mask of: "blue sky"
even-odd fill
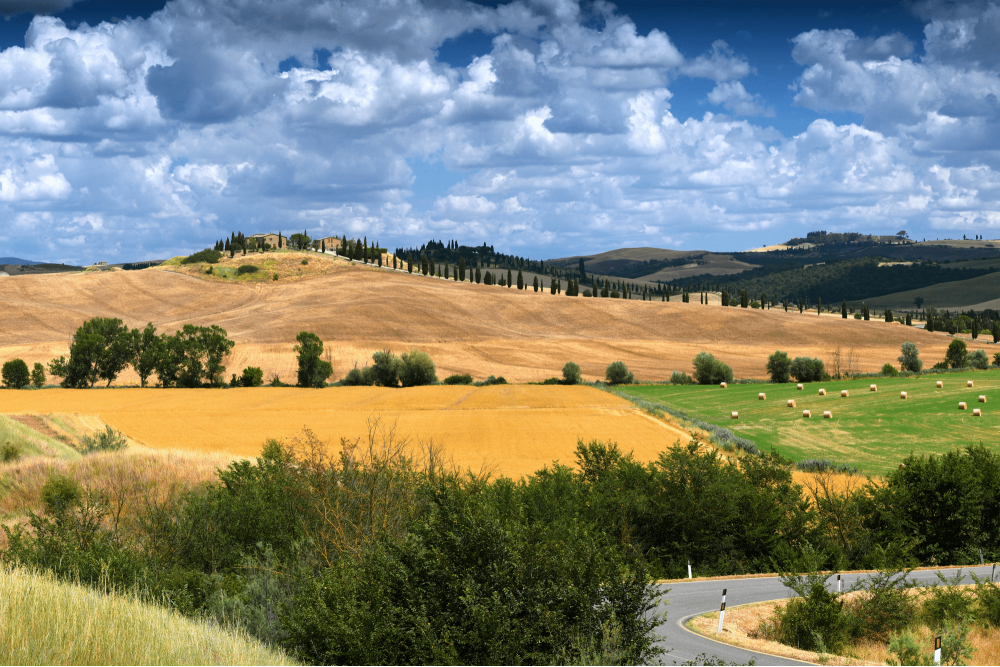
[[[905,228],[913,238],[996,237],[1000,220],[1000,51],[1000,7],[994,2],[715,1],[606,3],[541,0],[472,3],[455,0],[358,2],[281,0],[189,0],[114,2],[110,0],[0,0],[0,201],[0,254],[67,262],[142,260],[195,251],[232,232],[309,230],[312,235],[368,236],[392,247],[438,239],[490,244],[514,254],[543,259],[634,246],[740,251],[818,230],[892,233]]]

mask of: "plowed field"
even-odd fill
[[[874,371],[898,356],[901,342],[914,341],[927,361],[942,359],[949,337],[892,324],[770,310],[764,311],[707,305],[586,298],[454,282],[359,265],[310,253],[310,267],[329,262],[318,276],[306,280],[296,275],[254,284],[201,279],[163,269],[63,275],[0,277],[0,361],[20,356],[30,364],[67,353],[72,334],[85,319],[96,316],[118,317],[134,328],[153,322],[160,331],[173,331],[185,323],[221,325],[238,344],[226,364],[231,374],[251,364],[291,382],[295,375],[294,336],[302,330],[314,331],[328,344],[337,379],[355,365],[368,362],[373,351],[388,347],[399,354],[414,345],[430,353],[438,366],[438,377],[467,372],[480,379],[494,373],[513,381],[536,381],[558,374],[566,361],[576,361],[587,379],[601,378],[608,363],[622,359],[641,380],[664,380],[675,370],[691,371],[691,358],[705,349],[729,363],[738,377],[764,377],[767,356],[778,348],[793,356],[818,356],[827,360],[835,347],[856,348],[863,370]],[[135,376],[126,372],[118,383],[136,383]],[[240,257],[221,264],[249,261]]]
[[[396,390],[370,387],[309,390],[292,388],[220,389],[140,389],[0,391],[0,411],[7,414],[74,413],[93,415],[137,441],[152,448],[189,450],[257,457],[266,438],[289,439],[300,435],[306,427],[337,450],[341,437],[353,438],[367,434],[367,420],[378,415],[385,424],[397,423],[397,433],[425,443],[432,439],[460,467],[477,471],[486,467],[516,478],[557,461],[573,464],[577,439],[616,441],[623,451],[632,451],[638,460],[649,461],[680,438],[686,443],[688,434],[643,413],[626,400],[588,387],[536,386],[451,387],[439,386]]]

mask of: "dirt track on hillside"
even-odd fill
[[[569,297],[490,286],[463,284],[344,263],[344,270],[300,282],[247,285],[210,282],[161,270],[0,278],[0,361],[19,356],[30,364],[67,353],[72,334],[85,319],[96,316],[118,317],[134,328],[153,322],[160,331],[173,331],[185,323],[221,325],[238,344],[227,364],[230,373],[254,364],[291,382],[295,375],[294,336],[302,330],[314,331],[328,344],[338,379],[356,363],[365,364],[374,350],[388,347],[399,354],[413,345],[429,352],[437,363],[439,377],[466,371],[478,379],[494,373],[513,381],[535,381],[559,374],[565,361],[577,361],[588,379],[601,377],[608,362],[622,359],[641,380],[665,380],[673,369],[691,371],[691,358],[704,348],[730,364],[738,377],[764,377],[766,357],[777,348],[793,355],[819,356],[829,364],[834,347],[857,348],[863,370],[875,371],[887,362],[895,363],[902,341],[916,342],[927,365],[942,359],[949,337],[884,322],[843,320],[838,317],[686,304]],[[120,380],[132,384],[135,376],[125,375]]]

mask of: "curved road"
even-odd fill
[[[668,605],[661,605],[656,612],[668,612],[668,619],[659,629],[661,640],[660,645],[668,651],[663,660],[678,663],[693,660],[703,653],[710,658],[714,656],[731,663],[748,664],[751,659],[759,665],[800,665],[804,662],[751,651],[712,640],[685,628],[684,623],[692,617],[719,609],[723,588],[727,589],[727,610],[740,605],[790,597],[795,594],[784,587],[778,577],[700,581],[694,580],[663,585],[669,590],[665,597]],[[935,570],[912,571],[910,579],[924,585],[938,581]],[[981,578],[989,578],[993,570],[991,564],[984,567],[962,568],[964,574],[963,583],[973,583],[967,572],[974,572]],[[843,591],[848,590],[860,578],[864,578],[866,574],[843,574]],[[941,573],[953,577],[959,568],[941,568]],[[836,587],[836,574],[827,581],[829,586]]]

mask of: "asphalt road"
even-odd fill
[[[665,597],[668,604],[656,610],[667,613],[667,620],[658,630],[662,638],[660,645],[669,651],[662,659],[665,664],[677,664],[695,659],[703,653],[709,658],[715,657],[730,663],[748,664],[753,659],[757,665],[799,665],[808,663],[751,651],[712,640],[685,628],[684,623],[692,617],[719,609],[723,588],[727,589],[727,609],[746,604],[790,597],[796,595],[783,586],[778,577],[706,581],[692,580],[663,586],[669,590]],[[925,585],[938,581],[935,569],[911,572],[910,579]],[[963,583],[973,583],[967,573],[973,571],[980,577],[989,578],[993,569],[991,565],[965,569]],[[843,591],[848,590],[863,574],[843,574]],[[945,568],[940,571],[947,576],[954,576],[958,568]],[[836,586],[836,574],[827,582],[831,589]]]

